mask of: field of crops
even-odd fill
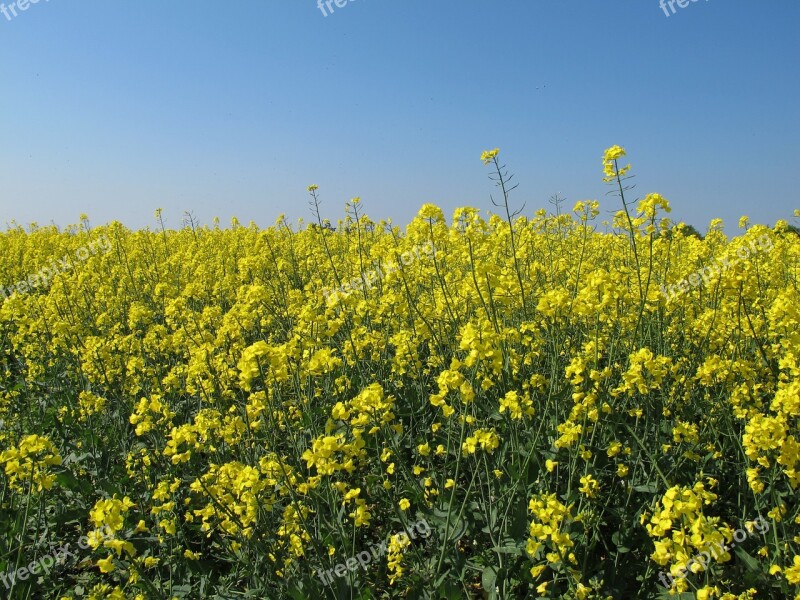
[[[132,231],[121,225],[11,228],[0,236],[0,598],[140,599],[469,598],[627,599],[636,598],[800,599],[800,349],[800,238],[788,221],[769,227],[739,222],[740,234],[729,239],[715,221],[702,238],[668,219],[669,205],[661,195],[627,192],[623,149],[613,146],[604,154],[605,179],[616,193],[601,206],[593,200],[517,216],[497,150],[483,153],[483,163],[496,182],[494,216],[483,218],[477,209],[458,209],[450,220],[429,203],[406,228],[371,221],[356,198],[335,228],[318,219],[321,190],[308,188],[314,222],[291,225],[282,218],[268,229],[241,225]]]

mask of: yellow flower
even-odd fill
[[[99,559],[96,563],[102,573],[111,573],[114,569],[113,558],[110,556],[104,559]]]
[[[624,177],[630,169],[630,164],[624,167],[619,169],[616,168],[616,161],[626,155],[626,151],[621,147],[616,145],[607,149],[604,153],[603,162],[605,175],[604,180],[608,182],[611,181],[617,177]]]
[[[495,149],[482,152],[481,158],[482,162],[486,165],[495,160],[495,159],[499,153],[499,148],[495,148]]]
[[[547,581],[543,582],[536,587],[536,591],[542,596],[543,596],[547,593],[547,589],[551,582]]]
[[[354,519],[354,526],[359,527],[368,525],[372,515],[367,509],[366,502],[362,499],[358,499],[356,502],[356,509],[347,515]]]
[[[29,483],[35,485],[36,491],[41,492],[52,488],[56,480],[55,476],[50,471],[50,467],[61,465],[62,459],[52,443],[46,437],[33,434],[24,437],[20,442],[18,447],[13,446],[6,450],[0,452],[0,470],[4,471],[12,488],[17,491],[23,491]],[[0,399],[0,407],[3,403]]]
[[[793,566],[784,569],[784,574],[787,580],[790,584],[795,585],[800,584],[800,556],[794,556],[793,561]]]
[[[159,526],[168,534],[173,535],[176,533],[176,524],[174,520],[166,519],[159,522]]]
[[[622,445],[619,441],[614,441],[608,446],[607,453],[608,457],[613,457],[619,454],[622,450]]]
[[[590,475],[586,475],[580,478],[581,485],[578,490],[585,495],[590,498],[595,498],[599,491],[599,483]]]
[[[399,501],[399,506],[402,511],[405,511],[409,509],[411,505],[410,501],[404,498]]]
[[[435,221],[439,222],[444,220],[444,216],[442,210],[437,206],[433,204],[429,203],[423,204],[418,213],[418,217],[425,219],[431,219]]]
[[[355,488],[350,490],[344,495],[344,502],[346,503],[357,498],[360,494],[361,493],[361,489],[359,488]]]
[[[617,145],[605,149],[603,161],[609,161],[616,160],[625,156],[626,154],[625,149]]]
[[[338,402],[333,408],[331,414],[333,419],[345,421],[349,419],[350,413],[342,402]]]
[[[412,544],[407,533],[393,534],[389,541],[388,548],[387,565],[389,573],[389,581],[390,585],[394,585],[395,581],[403,576],[404,570],[402,563],[403,556],[406,548]]]
[[[467,437],[462,445],[462,451],[466,454],[474,454],[478,446],[486,452],[491,454],[500,445],[500,440],[494,430],[489,430],[479,429],[471,436]]]

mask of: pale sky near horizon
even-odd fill
[[[133,228],[154,226],[154,209],[162,207],[169,227],[180,227],[182,212],[191,209],[201,223],[236,218],[267,227],[280,215],[309,220],[307,185],[319,184],[325,218],[342,219],[346,200],[359,195],[369,216],[405,225],[426,201],[440,205],[448,219],[458,205],[492,209],[489,195],[495,191],[480,160],[481,151],[497,147],[519,186],[511,202],[531,214],[560,192],[568,209],[578,200],[599,199],[605,217],[620,207],[602,180],[602,150],[616,143],[625,147],[635,175],[633,197],[657,191],[672,202],[672,218],[705,230],[711,218],[723,218],[731,234],[741,214],[763,224],[788,219],[800,204],[800,114],[797,107],[800,96],[800,5],[794,0],[708,0],[661,8],[658,0],[498,0],[352,0],[324,15],[316,0],[242,0],[233,4],[195,0],[121,2],[42,0],[21,10],[26,0],[0,0],[0,85],[4,100],[0,114],[0,229],[8,222],[68,225],[86,212],[94,226],[116,219]]]

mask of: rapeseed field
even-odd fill
[[[769,227],[742,219],[733,238],[714,220],[703,237],[669,217],[669,202],[654,192],[634,201],[624,149],[614,145],[604,153],[602,175],[615,193],[602,204],[589,200],[528,214],[514,203],[513,185],[496,149],[480,157],[496,185],[492,215],[461,207],[448,219],[436,205],[426,203],[406,228],[370,220],[357,197],[335,227],[319,218],[324,189],[308,187],[313,222],[292,225],[282,217],[270,228],[239,224],[131,231],[121,224],[11,227],[0,240],[0,597],[75,599],[533,598],[570,600],[649,598],[748,600],[800,597],[800,290],[800,238],[788,220]]]

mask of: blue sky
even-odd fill
[[[559,192],[570,206],[580,199],[599,199],[605,215],[619,207],[602,182],[601,153],[616,143],[627,148],[639,196],[657,191],[672,201],[673,217],[705,230],[710,219],[722,217],[732,234],[739,216],[770,224],[800,208],[799,40],[800,4],[794,0],[699,0],[666,16],[656,0],[353,0],[324,17],[315,0],[163,1],[41,0],[8,19],[0,12],[0,222],[73,224],[85,212],[94,225],[116,219],[133,228],[154,225],[153,211],[162,206],[168,226],[179,226],[185,209],[207,224],[216,216],[269,226],[282,212],[291,220],[309,217],[306,186],[319,184],[325,218],[342,218],[346,200],[360,195],[370,217],[405,224],[426,201],[441,206],[449,218],[455,207],[469,205],[489,210],[493,187],[479,158],[482,150],[497,147],[519,184],[511,202],[531,214]]]

